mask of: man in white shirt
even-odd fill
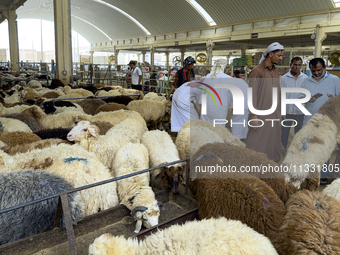
[[[136,61],[131,60],[129,63],[129,65],[131,69],[131,88],[133,89],[140,90],[141,92],[142,88],[141,82],[142,80],[142,73],[139,67],[136,67]]]
[[[216,98],[216,105],[213,98],[207,95],[207,113],[202,115],[201,114],[201,119],[209,122],[213,124],[215,119],[222,119],[226,120],[228,112],[228,108],[233,106],[233,96],[230,90],[226,88],[214,88],[220,84],[226,84],[233,85],[239,88],[242,92],[244,96],[244,115],[232,115],[230,124],[231,128],[232,134],[242,140],[243,140],[247,137],[248,129],[247,120],[248,122],[248,112],[247,95],[248,85],[243,79],[233,78],[223,72],[227,64],[227,59],[218,59],[215,63],[210,73],[204,78],[203,83],[215,89],[221,100],[222,104]],[[225,126],[225,124],[215,124],[218,125]],[[206,87],[205,89],[211,90]]]
[[[298,124],[294,127],[294,131],[295,135],[303,126],[304,114],[300,110],[295,104],[286,104],[286,114],[285,118],[286,120],[284,123],[285,126],[282,126],[282,130],[281,141],[286,150],[290,131],[291,127],[297,123]],[[290,67],[290,71],[284,75],[282,77],[280,81],[280,88],[286,88],[288,87],[293,88],[300,88],[303,81],[309,77],[307,75],[301,72],[302,63],[302,59],[299,57],[295,57],[291,59]],[[298,93],[291,92],[286,94],[286,99],[298,99]],[[296,122],[292,121],[295,120]]]

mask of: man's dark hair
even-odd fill
[[[302,64],[303,62],[303,61],[301,57],[294,57],[293,59],[292,57],[290,64],[293,64],[294,61],[301,61]]]
[[[319,63],[321,63],[322,67],[324,68],[326,67],[325,62],[322,58],[315,58],[311,60],[310,59],[309,65],[310,69],[313,67],[317,67],[315,66]]]
[[[236,74],[240,74],[240,70],[234,70],[233,73]]]
[[[129,66],[130,64],[135,65],[136,65],[136,61],[132,60],[129,62]]]
[[[282,49],[277,49],[279,50],[275,50],[268,53],[265,58],[267,58],[271,52],[275,54],[275,53],[281,51],[285,51]]]

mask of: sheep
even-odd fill
[[[301,190],[292,196],[288,201],[286,205],[287,209],[287,213],[281,226],[277,233],[278,239],[278,245],[277,249],[282,255],[299,254],[340,254],[340,233],[339,231],[340,225],[338,220],[340,216],[340,203],[335,199],[319,192],[306,190]]]
[[[114,126],[112,129],[111,129],[103,136],[99,136],[99,132],[98,127],[92,124],[88,121],[82,121],[78,122],[76,126],[68,133],[67,138],[70,141],[74,141],[79,144],[83,147],[91,152],[95,153],[99,158],[103,164],[114,172],[112,169],[112,165],[115,155],[119,149],[125,144],[130,142],[133,143],[139,143],[142,135],[146,130],[145,126],[142,125],[139,121],[132,119],[127,119]]]
[[[20,171],[9,173],[0,173],[0,192],[1,196],[0,205],[0,210],[8,208],[34,200],[48,196],[53,195],[67,191],[73,188],[69,183],[62,178],[54,174],[48,173],[44,171]],[[8,212],[1,215],[0,220],[1,227],[0,230],[0,245],[33,235],[49,230],[52,230],[58,203],[58,198],[48,199],[48,200]],[[73,193],[68,195],[68,201],[71,212],[71,219],[74,226],[81,218],[83,213],[81,209],[84,205],[76,203],[80,194]]]
[[[71,128],[55,128],[53,129],[44,129],[34,133],[35,134],[40,137],[40,138],[44,140],[47,139],[58,139],[67,140],[67,134],[70,132]]]
[[[99,112],[104,112],[120,110],[122,109],[124,110],[128,110],[130,109],[126,106],[121,104],[113,103],[107,103],[109,104],[104,104],[98,107],[95,113],[96,114],[101,113]]]
[[[70,127],[74,122],[78,120],[99,121],[106,121],[114,125],[128,118],[133,118],[139,121],[146,126],[145,120],[141,117],[139,113],[132,111],[126,111],[122,110],[111,112],[102,112],[94,116],[90,115],[83,114],[78,111],[68,111],[53,115],[47,115],[43,112],[41,108],[34,106],[27,109],[23,112],[37,119],[41,127],[45,129],[50,128],[64,127],[65,128]]]
[[[180,159],[190,158],[190,156],[194,154],[199,148],[205,144],[210,143],[224,143],[223,139],[219,135],[208,128],[200,126],[194,126],[190,128],[190,127],[181,128],[178,133],[175,143],[179,153]]]
[[[47,87],[50,89],[57,89],[59,87],[63,87],[65,86],[61,80],[57,79],[52,79],[51,84],[51,85]]]
[[[102,84],[95,84],[94,87],[96,87],[97,89],[101,88],[106,86]]]
[[[132,216],[137,220],[136,227],[134,232],[137,233],[141,230],[142,224],[147,228],[157,225],[160,212],[158,204],[154,193],[149,185],[149,172],[117,181],[119,198],[121,203],[123,204],[132,211]],[[149,168],[149,157],[147,149],[144,145],[136,143],[127,143],[118,150],[114,159],[113,166],[117,177],[132,173]]]
[[[143,99],[144,100],[150,100],[159,101],[161,102],[167,99],[163,96],[158,96],[157,93],[151,92],[150,92],[144,96]]]
[[[5,104],[12,104],[20,102],[20,98],[18,93],[16,93],[11,96],[7,98],[7,97],[3,100],[7,103]]]
[[[144,97],[144,93],[142,91],[131,89],[120,88],[119,90],[118,88],[118,92],[122,95],[127,95],[140,94],[140,96],[130,96],[130,98],[134,99],[138,99],[139,97],[143,98]]]
[[[229,219],[239,220],[261,234],[263,234],[269,238],[275,247],[277,232],[281,225],[284,217],[286,213],[286,209],[283,203],[269,186],[261,180],[245,173],[232,173],[228,174],[228,178],[216,178],[220,175],[207,173],[203,176],[208,178],[199,178],[195,179],[193,184],[188,185],[194,193],[198,202],[198,213],[200,219],[223,216]],[[204,159],[200,162],[192,165],[192,167],[201,166],[209,166],[209,160]],[[192,190],[192,186],[195,186],[196,190]]]
[[[27,109],[31,106],[29,105],[19,105],[12,107],[8,108],[4,107],[2,103],[0,103],[0,115],[10,114],[15,113],[20,113],[26,109]]]
[[[76,120],[78,116],[85,115],[78,111],[68,111],[62,112],[58,114],[52,115],[46,115],[43,110],[39,107],[35,106],[33,106],[22,112],[29,115],[35,118],[39,123],[42,129],[55,128],[61,127],[66,128],[71,126]]]
[[[157,129],[157,124],[165,114],[167,112],[168,112],[169,107],[167,107],[170,102],[166,100],[161,102],[152,100],[135,100],[130,102],[127,106],[130,110],[136,111],[141,114],[141,115],[147,123],[150,123],[150,130],[154,130]]]
[[[325,189],[322,190],[322,193],[332,197],[336,199],[336,200],[340,202],[340,179],[335,179],[331,184],[326,186]]]
[[[169,134],[163,131],[156,130],[154,131],[148,131],[143,134],[141,138],[141,142],[148,150],[150,159],[149,161],[150,167],[155,167],[164,164],[180,160],[178,151],[172,139]],[[177,164],[167,166],[162,169],[158,169],[151,172],[151,185],[153,188],[157,188],[161,189],[161,185],[156,182],[156,178],[162,174],[163,174],[162,178],[164,187],[166,188],[173,187],[172,191],[177,193],[178,185],[178,178],[182,175],[185,166],[185,162],[175,163]]]
[[[98,90],[95,94],[95,96],[110,96],[112,95],[108,92],[103,90]]]
[[[87,114],[94,115],[96,114],[96,111],[98,107],[105,104],[105,102],[103,100],[99,99],[85,99],[79,102],[78,101],[78,105],[80,105],[85,113]]]
[[[183,123],[185,124],[181,127],[183,128],[195,126],[199,126],[206,127],[218,134],[224,141],[224,143],[238,146],[245,147],[247,146],[239,139],[240,138],[234,136],[227,128],[220,126],[215,126],[207,121],[197,119],[193,119]]]
[[[0,146],[2,150],[6,153],[10,155],[13,155],[19,153],[23,153],[27,152],[31,150],[38,149],[42,149],[47,147],[51,147],[54,144],[58,145],[58,144],[62,143],[71,144],[70,142],[65,140],[59,139],[44,139],[46,140],[41,140],[29,143],[19,144],[21,145],[16,145],[12,147],[8,146],[9,145]]]
[[[112,96],[119,96],[122,94],[118,92],[120,91],[114,89],[112,91],[111,89],[108,93]]]
[[[25,96],[23,96],[24,100],[29,100],[34,99],[40,97],[40,96],[36,91],[31,88],[28,89],[20,92]]]
[[[28,169],[38,170],[42,170],[59,175],[67,181],[74,187],[78,187],[110,179],[112,176],[108,168],[106,168],[94,154],[89,152],[80,146],[63,143],[42,149],[37,149],[24,153],[19,153],[11,156],[0,150],[0,166],[1,172],[10,172]],[[80,191],[80,197],[86,206],[83,209],[84,217],[98,212],[98,210],[105,210],[118,204],[118,197],[116,191],[116,183],[112,182],[107,184]]]
[[[0,117],[0,122],[2,126],[3,130],[3,132],[10,132],[19,131],[32,132],[28,125],[23,122],[16,119]]]
[[[68,94],[61,96],[57,97],[60,98],[72,98],[85,97],[81,94],[77,93],[68,93]]]
[[[15,113],[11,114],[6,114],[1,116],[1,117],[6,118],[16,119],[21,121],[27,124],[32,131],[32,132],[36,132],[42,129],[37,121],[37,120],[30,116],[26,114],[22,113]]]
[[[133,99],[132,99],[128,96],[121,95],[121,96],[112,97],[103,99],[106,103],[114,103],[123,104],[127,106],[132,100],[133,102]]]
[[[51,92],[48,92],[42,95],[42,97],[47,98],[59,98],[57,97],[62,96],[58,93],[53,91],[49,91]]]
[[[298,191],[291,183],[285,184],[284,171],[276,162],[269,160],[266,154],[254,151],[250,149],[221,143],[209,143],[202,146],[191,160],[193,162],[198,161],[206,155],[211,155],[211,165],[222,164],[225,166],[229,166],[237,170],[243,171],[252,176],[259,178],[272,188],[277,196],[285,203],[289,198],[293,194]],[[215,173],[221,178],[229,178],[229,172],[223,172],[221,173]],[[200,177],[201,173],[196,173],[192,167],[191,176],[193,178]]]
[[[27,86],[31,88],[42,88],[42,86],[40,82],[35,80],[32,80],[28,82]]]
[[[42,140],[41,139],[40,137],[30,132],[17,131],[15,132],[9,132],[1,133],[0,136],[0,140],[7,144],[8,146],[12,147],[17,145],[21,145],[26,143],[30,143],[38,141]]]
[[[318,179],[320,176],[319,172],[323,169],[323,165],[330,157],[336,146],[337,142],[340,143],[338,139],[340,124],[339,118],[337,114],[340,109],[340,98],[335,97],[328,100],[319,110],[294,137],[287,151],[286,157],[282,162],[283,165],[288,166],[293,166],[290,172],[286,173],[287,180],[296,187],[299,188],[304,179],[308,177],[311,178],[317,178],[315,184],[316,188],[319,184]],[[309,179],[308,182],[310,182],[314,179]]]
[[[104,234],[94,240],[94,241],[89,247],[89,255],[114,255],[127,254],[131,255],[144,254],[212,254],[218,255],[219,254],[238,255],[242,254],[261,255],[273,255],[277,254],[276,250],[267,238],[252,229],[239,221],[229,220],[223,217],[215,219],[203,219],[200,221],[188,221],[182,225],[173,225],[163,230],[160,230],[140,241],[131,238],[127,239],[123,236],[113,236],[110,234]]]
[[[88,97],[93,96],[95,95],[91,92],[87,90],[83,89],[71,89],[71,87],[69,86],[64,86],[64,90],[66,94],[67,97],[67,94],[74,93],[80,94],[83,97]]]
[[[14,107],[20,105],[30,105],[30,104],[23,102],[19,102],[12,104],[7,104],[4,99],[5,98],[0,97],[0,103],[4,106],[2,107],[9,108]]]

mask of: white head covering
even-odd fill
[[[217,74],[222,73],[224,73],[224,70],[228,63],[226,59],[218,59],[214,64],[211,70],[211,78],[216,78]]]
[[[269,53],[276,50],[284,50],[284,48],[280,43],[276,42],[275,42],[271,44],[270,44],[263,54],[262,55],[262,56],[259,63],[260,63],[264,60],[265,60],[266,57],[268,53]]]

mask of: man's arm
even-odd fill
[[[142,77],[142,75],[139,75],[139,78],[138,85],[141,85]]]

